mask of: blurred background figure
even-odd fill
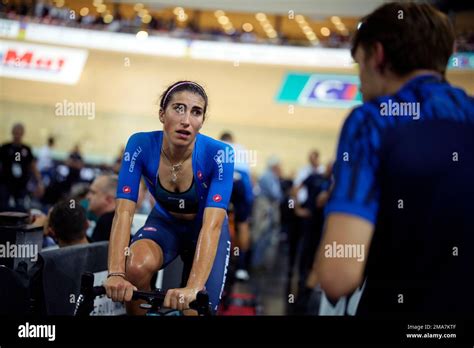
[[[47,144],[40,148],[37,154],[37,166],[42,178],[45,187],[49,186],[54,175],[54,169],[55,163],[53,157],[53,150],[55,143],[55,138],[51,135],[47,140]]]
[[[47,138],[47,144],[42,147],[39,151],[37,156],[38,160],[37,167],[38,165],[38,169],[42,175],[47,172],[52,168],[54,164],[53,159],[53,153],[52,153],[54,146],[55,142],[55,138],[51,136]]]
[[[88,210],[94,214],[97,219],[96,224],[91,237],[92,241],[96,242],[99,241],[107,241],[109,240],[113,219],[115,212],[115,200],[118,181],[118,177],[115,175],[102,175],[97,177],[92,183],[87,194],[88,204]]]
[[[136,213],[139,214],[148,215],[151,211],[155,205],[155,201],[153,197],[149,192],[149,191],[146,186],[144,179],[142,178],[140,183],[138,201],[137,199]]]
[[[88,222],[85,209],[77,202],[73,200],[65,200],[54,205],[49,214],[47,225],[48,233],[55,238],[59,247],[64,247],[81,244],[88,244],[86,233],[88,226]]]
[[[304,232],[304,230],[309,228],[309,221],[311,218],[310,210],[302,208],[308,203],[308,186],[303,184],[310,176],[318,174],[320,170],[320,155],[318,150],[312,149],[308,156],[308,164],[299,169],[293,182],[293,186],[290,192],[290,197],[294,205],[294,216],[288,228],[289,261],[288,270],[288,289],[291,293],[294,276],[294,272],[295,268],[298,263],[298,255],[300,255],[301,243]]]
[[[280,204],[283,198],[283,194],[280,183],[280,179],[282,175],[280,159],[275,156],[271,156],[267,162],[267,168],[259,180],[255,202],[255,209],[256,213],[254,217],[255,224],[253,228],[252,235],[254,239],[254,246],[252,256],[252,266],[257,268],[264,266],[265,262],[271,262],[272,257],[271,253],[275,251],[275,245],[279,238]]]
[[[313,301],[313,306],[309,309],[309,302],[314,289],[319,293],[316,295],[320,297],[320,288],[315,289],[306,287],[308,277],[312,268],[316,251],[320,241],[324,222],[324,208],[327,202],[332,181],[332,171],[333,163],[331,162],[327,165],[324,173],[314,172],[308,176],[296,190],[306,189],[307,197],[303,204],[297,203],[297,210],[303,211],[301,221],[302,235],[301,239],[300,257],[298,261],[298,281],[296,314],[318,314],[318,303],[314,306],[314,298]],[[317,284],[316,274],[312,274],[311,283]]]
[[[84,165],[84,162],[82,154],[80,149],[80,145],[76,144],[72,149],[69,155],[68,159],[68,163],[69,167],[78,170],[82,169]]]
[[[30,207],[30,198],[28,194],[28,184],[30,180],[34,181],[33,189],[36,195],[41,196],[44,191],[44,186],[30,147],[22,142],[25,131],[25,127],[20,122],[13,126],[11,131],[12,141],[4,144],[0,148],[0,211],[8,210],[13,211],[27,211]]]
[[[253,201],[253,189],[250,174],[250,168],[246,154],[250,153],[243,146],[234,142],[233,135],[229,132],[224,132],[219,139],[233,146],[234,152],[234,174],[233,189],[231,199],[233,210],[235,226],[237,237],[237,245],[239,249],[237,268],[235,275],[237,279],[245,281],[249,279],[249,268],[251,257],[251,246],[250,223]]]

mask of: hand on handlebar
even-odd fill
[[[190,303],[196,299],[197,294],[199,290],[192,288],[188,288],[187,287],[183,288],[169,289],[166,294],[163,304],[164,307],[175,309],[182,311],[190,308]]]
[[[114,302],[124,302],[124,301],[128,302],[132,300],[133,291],[137,291],[137,288],[127,280],[122,277],[118,276],[113,276],[108,278],[104,284],[106,291],[107,297],[111,298]]]

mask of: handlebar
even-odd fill
[[[107,294],[104,286],[93,286],[94,280],[94,275],[88,272],[83,274],[81,280],[81,288],[80,295],[76,303],[75,316],[88,316],[94,310],[94,304],[93,304],[95,297]],[[161,308],[167,292],[161,289],[149,292],[143,291],[133,291],[132,300],[145,300],[150,305],[149,308],[157,309]],[[199,291],[196,296],[196,299],[189,304],[190,308],[197,311],[199,315],[207,316],[212,314],[211,313],[209,302],[209,297],[207,293],[203,291]]]

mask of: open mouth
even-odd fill
[[[191,135],[191,132],[190,132],[186,130],[177,130],[176,132],[181,135],[187,137]]]

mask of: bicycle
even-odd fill
[[[87,272],[81,276],[81,287],[80,294],[76,302],[76,306],[74,316],[81,317],[87,317],[94,309],[94,301],[95,297],[106,294],[105,286],[93,286],[94,280],[94,274]],[[140,308],[147,309],[146,316],[183,316],[182,311],[163,307],[166,291],[161,289],[157,289],[151,292],[141,291],[133,291],[132,299],[137,300],[141,299],[147,302],[140,304]],[[209,296],[204,290],[197,293],[196,299],[190,303],[190,309],[196,310],[199,316],[209,316],[213,315],[209,302]]]

